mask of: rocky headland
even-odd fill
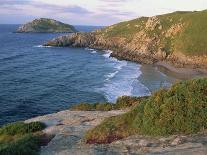
[[[67,24],[51,19],[43,18],[39,18],[41,19],[36,19],[31,22],[29,22],[19,27],[16,32],[21,33],[73,33],[78,31],[71,25]]]
[[[114,52],[110,55],[117,58],[147,64],[155,64],[159,62],[166,62],[158,64],[168,68],[167,65],[171,65],[177,68],[188,68],[193,69],[192,74],[195,70],[198,73],[206,73],[207,63],[207,22],[204,21],[207,17],[207,10],[203,11],[193,12],[178,12],[152,17],[144,17],[120,23],[89,33],[74,33],[76,34],[62,36],[49,41],[43,45],[50,46],[81,47],[87,47],[101,49],[111,50]]]

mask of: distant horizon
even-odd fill
[[[39,18],[34,18],[30,20],[26,21],[23,23],[2,23],[0,22],[1,25],[22,25],[32,21],[36,19],[45,18],[52,19],[62,22],[66,24],[69,24],[75,26],[95,26],[99,27],[98,26],[102,27],[111,26],[109,25],[96,25],[80,24],[73,24],[66,22],[64,22],[60,20],[54,18],[48,17],[37,17]],[[156,16],[161,15],[168,14],[179,11],[183,12],[186,11],[192,12],[197,11],[202,11],[207,10],[207,9],[202,9],[204,10],[176,10],[174,11],[161,14],[153,15]],[[135,19],[143,17],[153,17],[151,16],[139,16],[141,17],[136,17],[132,19],[126,20],[125,21],[129,21]],[[113,23],[116,24],[124,21],[119,21],[117,23]],[[111,25],[113,25],[112,23]]]
[[[170,1],[162,0],[105,0],[92,0],[88,1],[84,0],[59,0],[58,2],[54,0],[2,0],[0,7],[0,24],[23,24],[33,20],[40,17],[55,19],[59,21],[73,25],[103,26],[107,26],[115,24],[124,21],[130,20],[144,16],[148,17],[151,16],[160,15],[177,11],[199,11],[207,9],[207,0],[181,0],[168,0]]]

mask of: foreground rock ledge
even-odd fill
[[[144,136],[135,135],[122,140],[117,141],[110,144],[98,145],[90,145],[83,143],[82,139],[86,131],[91,128],[101,123],[105,118],[125,113],[127,111],[121,110],[105,111],[73,111],[67,110],[56,113],[38,117],[27,120],[26,122],[40,121],[45,123],[49,126],[43,131],[47,134],[54,134],[55,136],[49,143],[48,145],[41,148],[41,155],[99,155],[112,155],[116,154],[120,155],[131,154],[135,155],[142,154],[161,154],[172,155],[176,154],[199,155],[207,155],[207,132],[189,136],[175,135],[168,137],[159,137],[155,138]]]

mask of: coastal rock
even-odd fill
[[[207,49],[205,35],[204,29],[207,29],[203,22],[199,24],[203,31],[199,31],[200,34],[197,33],[196,25],[197,21],[200,17],[205,18],[207,15],[207,10],[197,12],[176,12],[169,14],[159,16],[149,17],[143,17],[129,21],[120,23],[98,30],[88,33],[77,33],[71,36],[67,36],[59,37],[44,44],[47,46],[60,46],[83,47],[88,47],[92,48],[108,50],[108,49],[113,51],[112,56],[121,59],[128,60],[140,63],[148,64],[152,64],[156,63],[160,61],[164,61],[168,62],[176,67],[198,68],[206,70],[207,66]],[[185,33],[190,31],[195,35],[191,35],[191,33]],[[204,38],[201,40],[201,36]]]
[[[56,113],[38,117],[30,119],[24,122],[29,122],[40,121],[46,123],[48,127],[43,131],[47,134],[56,136],[47,144],[49,145],[41,147],[41,155],[100,155],[127,155],[125,154],[132,155],[146,154],[150,155],[153,154],[172,155],[176,154],[189,155],[203,155],[207,154],[207,132],[187,136],[175,135],[167,137],[155,137],[136,135],[131,136],[124,139],[113,142],[109,144],[103,144],[99,145],[97,144],[89,145],[84,142],[83,137],[86,131],[101,123],[105,118],[125,113],[126,111],[121,110],[105,111],[73,111],[67,110]]]
[[[28,32],[35,33],[61,33],[66,32],[70,33],[77,32],[77,30],[71,25],[67,24],[51,19],[43,18],[39,18],[41,19],[36,19],[31,22],[29,22],[19,27],[16,32],[21,33],[30,33]]]

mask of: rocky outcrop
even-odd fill
[[[21,33],[30,33],[28,32],[37,33],[58,33],[69,32],[67,33],[77,32],[77,30],[71,25],[67,24],[51,19],[43,18],[39,18],[41,19],[36,19],[31,22],[25,24],[19,27],[16,32]]]
[[[84,47],[88,47],[100,49],[108,49],[113,51],[112,56],[122,59],[133,61],[140,63],[153,64],[159,61],[165,61],[177,67],[181,67],[200,68],[207,69],[207,46],[205,46],[205,39],[200,41],[199,39],[201,35],[197,34],[197,30],[192,23],[199,17],[199,13],[189,12],[176,12],[174,13],[160,16],[150,17],[144,17],[130,21],[117,24],[107,27],[103,29],[88,33],[75,33],[77,34],[63,36],[52,40],[46,43],[45,45],[56,46]],[[187,33],[188,29],[194,33],[194,30],[196,35],[192,35]],[[200,13],[204,13],[207,17],[207,10]],[[191,47],[193,42],[196,46]],[[204,29],[207,28],[203,24]]]
[[[115,154],[120,155],[131,154],[135,155],[142,154],[158,154],[169,155],[176,154],[199,155],[197,154],[203,155],[207,153],[207,134],[206,132],[193,135],[174,135],[167,137],[152,137],[146,136],[136,135],[120,140],[114,142],[110,144],[94,145],[90,145],[86,144],[82,138],[87,130],[99,124],[105,118],[125,113],[127,111],[116,110],[118,111],[73,111],[67,110],[56,113],[38,117],[25,121],[27,122],[40,121],[46,123],[48,127],[43,131],[49,135],[55,135],[55,137],[50,141],[48,145],[41,148],[41,155],[72,155],[70,154],[79,155],[106,155],[113,155]]]

